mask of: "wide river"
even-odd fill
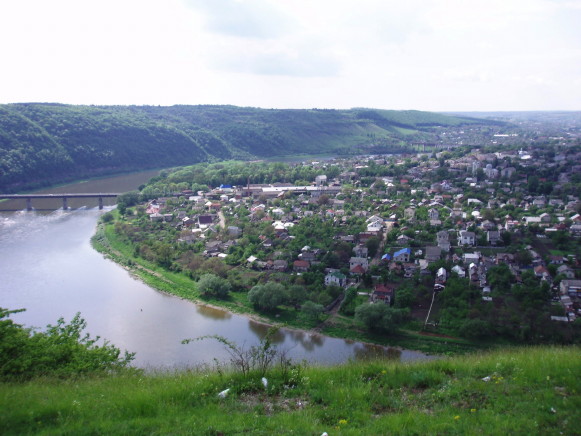
[[[89,334],[100,336],[121,349],[136,353],[135,366],[147,368],[164,368],[183,367],[228,360],[228,354],[219,342],[209,339],[181,345],[183,339],[211,335],[220,335],[240,345],[250,346],[258,343],[268,328],[243,316],[194,304],[176,297],[165,295],[132,278],[126,270],[106,259],[91,247],[90,240],[99,217],[105,211],[99,211],[94,204],[81,205],[78,201],[69,201],[69,205],[77,209],[27,212],[24,205],[13,202],[0,202],[0,307],[11,309],[26,308],[25,312],[12,315],[12,319],[27,326],[43,328],[61,317],[68,321],[79,311],[87,322]],[[419,352],[380,347],[292,330],[281,329],[274,340],[279,349],[285,349],[293,359],[323,364],[334,364],[375,355],[406,361],[430,358]],[[156,173],[148,172],[85,182],[42,191],[49,193],[66,192],[75,193],[122,192],[136,188]],[[50,204],[33,200],[33,207],[43,209],[62,207],[60,201]]]

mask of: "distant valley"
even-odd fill
[[[0,192],[15,192],[88,177],[227,159],[260,159],[280,156],[324,154],[345,155],[402,152],[419,143],[444,144],[454,137],[453,132],[468,126],[477,134],[494,132],[509,125],[505,122],[417,111],[397,111],[362,109],[340,110],[289,110],[246,108],[231,106],[75,106],[56,104],[27,103],[0,105]]]

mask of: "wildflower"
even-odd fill
[[[475,413],[477,409],[473,408],[469,411],[472,413]]]
[[[454,415],[454,420],[459,420],[460,418],[459,414],[458,416],[457,414],[455,417]]]
[[[386,370],[382,370],[381,373],[382,374],[386,374],[387,371]]]
[[[340,421],[339,419],[339,425],[345,425],[349,422],[345,419],[341,419]]]

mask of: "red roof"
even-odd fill
[[[360,265],[357,265],[351,269],[350,272],[356,274],[363,274],[366,272],[364,268]]]
[[[293,262],[294,267],[303,268],[308,268],[310,265],[311,264],[307,261],[303,260],[297,260]]]
[[[377,293],[389,294],[393,294],[394,290],[394,288],[393,287],[382,284],[377,284],[376,286],[375,284],[374,292]]]

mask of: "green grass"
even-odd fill
[[[170,374],[136,374],[68,380],[43,379],[21,384],[0,384],[0,424],[4,435],[73,435],[96,434],[119,435],[163,434],[184,435],[250,434],[255,435],[320,435],[325,431],[332,435],[433,435],[580,434],[581,410],[581,349],[574,347],[528,347],[411,364],[388,361],[358,362],[327,368],[297,368],[288,375],[272,369],[266,376],[269,381],[268,390],[261,386],[259,373],[244,377],[238,373],[193,371]],[[232,389],[225,399],[218,398],[217,393],[227,388]]]

